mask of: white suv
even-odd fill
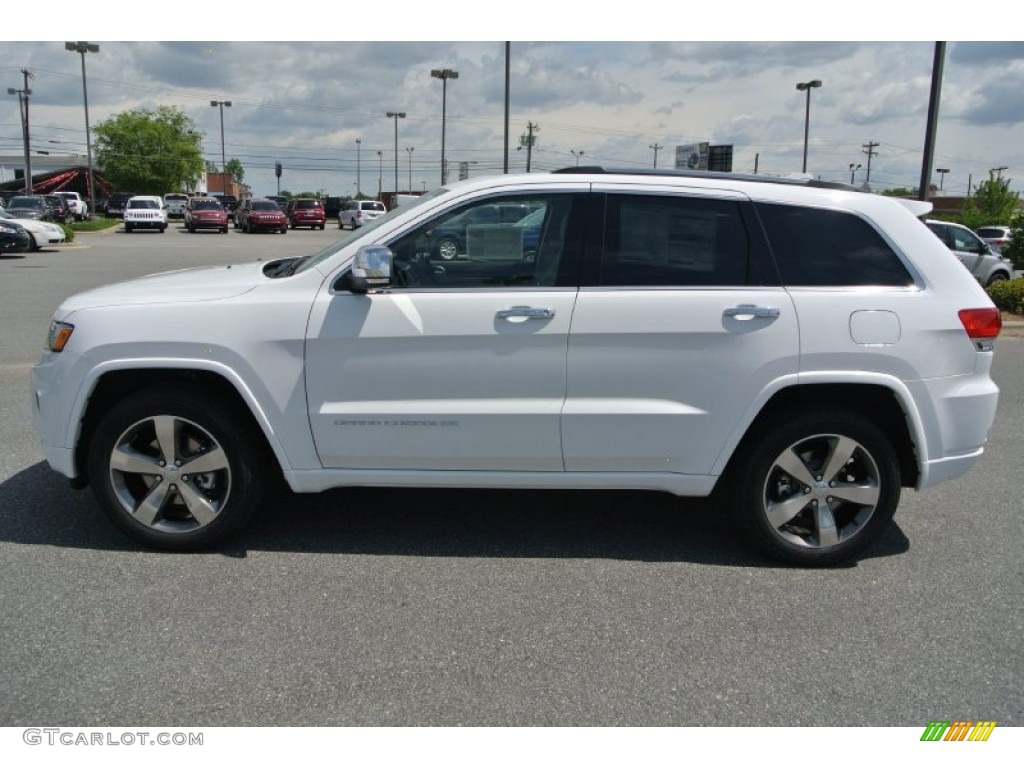
[[[804,565],[828,564],[856,557],[890,524],[903,487],[923,489],[961,475],[982,455],[999,394],[989,375],[1001,314],[949,250],[915,217],[930,208],[820,182],[681,172],[622,173],[590,169],[464,181],[388,213],[315,256],[174,272],[89,291],[66,300],[54,314],[48,347],[31,377],[35,422],[48,463],[79,486],[89,483],[112,522],[147,545],[177,550],[209,546],[241,527],[260,502],[268,477],[280,471],[293,491],[312,492],[345,485],[663,490],[681,496],[716,496],[754,541],[774,557]],[[431,260],[430,234],[473,206],[523,204],[544,213],[529,227],[495,224],[472,234],[459,260]]]
[[[134,196],[129,199],[126,204],[123,217],[125,233],[130,233],[137,229],[155,229],[162,233],[166,230],[168,224],[167,211],[160,196]]]

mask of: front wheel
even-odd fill
[[[139,392],[116,404],[98,423],[89,451],[89,479],[100,506],[119,529],[148,546],[173,550],[189,550],[211,546],[243,527],[261,499],[267,465],[254,428],[241,426],[225,403],[213,402],[204,394],[162,389]]]
[[[452,238],[444,238],[439,241],[437,248],[439,257],[443,260],[448,261],[453,260],[457,257],[458,251],[458,242]]]
[[[852,411],[823,409],[777,419],[757,434],[747,450],[739,456],[735,509],[755,544],[772,557],[798,565],[831,565],[855,558],[876,539],[890,523],[902,492],[896,453],[888,437],[872,422]]]

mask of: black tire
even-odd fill
[[[321,231],[325,230],[325,223],[321,223],[323,224],[320,224],[319,228]]]
[[[194,226],[190,225],[187,226],[187,231],[190,233],[195,233],[195,229]]]
[[[36,252],[41,250],[41,246],[37,242],[34,235],[30,232],[29,234],[30,246],[29,250],[32,252]]]
[[[126,233],[132,233],[133,231],[133,226],[130,224],[125,224],[124,227]]]
[[[1003,272],[997,272],[991,276],[986,285],[990,286],[996,283],[1011,279],[1009,275]]]
[[[754,545],[775,559],[803,566],[825,566],[851,560],[863,552],[889,526],[899,501],[901,489],[900,474],[894,447],[879,427],[857,412],[830,408],[788,413],[759,429],[736,458],[732,507]]]
[[[241,529],[260,503],[269,467],[262,438],[245,418],[232,417],[235,412],[228,404],[194,390],[151,389],[138,392],[117,403],[100,420],[93,435],[89,453],[89,480],[99,505],[117,527],[131,537],[153,548],[184,551],[210,547]],[[188,472],[189,465],[197,468],[196,475]]]
[[[282,227],[280,231],[281,234],[287,234],[288,232],[288,231],[287,227]]]
[[[228,232],[228,227],[225,225],[220,231],[220,233],[225,234],[229,233]]]

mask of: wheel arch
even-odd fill
[[[881,383],[813,383],[788,386],[774,393],[761,408],[744,431],[729,455],[720,477],[727,476],[744,454],[751,443],[774,424],[792,414],[820,407],[842,408],[856,413],[879,427],[891,440],[897,456],[902,486],[915,488],[920,480],[921,470],[918,457],[917,442],[922,433],[916,414],[908,411],[904,399],[893,389]]]
[[[233,373],[200,367],[155,367],[114,367],[98,373],[86,398],[75,410],[82,415],[75,422],[78,432],[74,437],[74,485],[83,487],[88,474],[89,445],[98,423],[111,406],[127,395],[147,389],[163,387],[181,391],[187,389],[222,400],[237,418],[246,419],[256,434],[261,435],[269,457],[273,456],[278,469],[288,468],[285,452],[266,416],[247,387]]]

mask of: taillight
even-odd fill
[[[985,308],[983,309],[964,309],[959,311],[958,316],[968,335],[972,340],[993,339],[1000,334],[1002,321],[1000,311],[996,308]]]

